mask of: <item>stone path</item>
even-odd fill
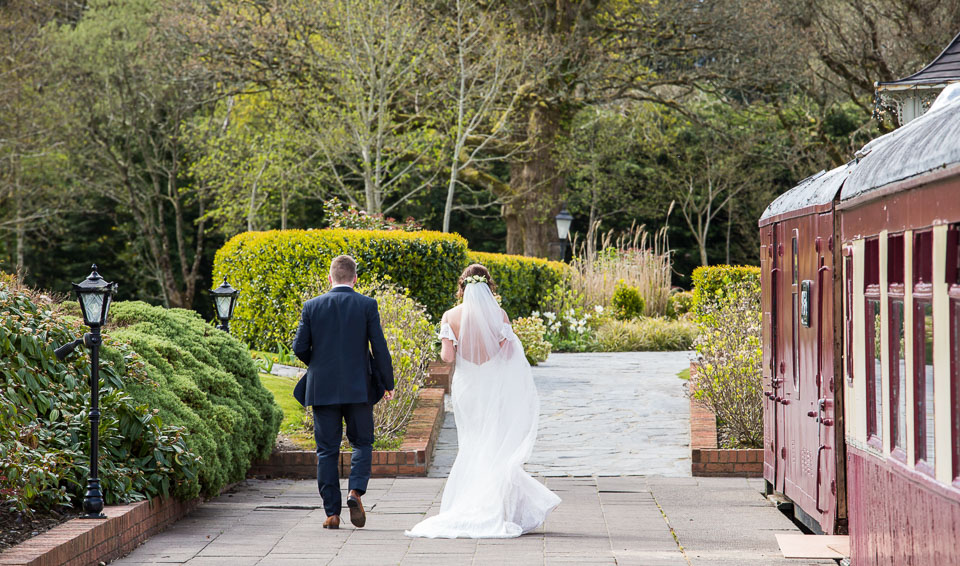
[[[548,361],[532,369],[541,400],[541,416],[538,437],[532,458],[526,467],[530,472],[547,476],[604,476],[639,475],[690,476],[689,427],[689,404],[684,392],[684,383],[676,374],[689,366],[690,352],[635,352],[631,353],[552,354]],[[447,411],[430,472],[430,477],[447,477],[456,454],[456,426],[448,399]]]
[[[367,527],[358,530],[346,523],[338,532],[321,529],[324,516],[314,481],[248,481],[200,507],[166,531],[154,537],[114,565],[185,564],[192,566],[308,566],[378,566],[537,565],[748,566],[830,564],[834,562],[782,560],[773,534],[780,532],[796,532],[796,527],[760,495],[761,483],[755,480],[712,478],[587,477],[583,478],[546,478],[545,483],[564,500],[538,531],[513,540],[434,540],[406,538],[402,533],[425,516],[438,512],[443,478],[413,478],[372,480],[365,501],[368,511]]]

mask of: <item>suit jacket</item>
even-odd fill
[[[293,345],[294,354],[309,367],[307,372],[297,385],[293,394],[303,406],[313,406],[364,403],[376,404],[386,391],[394,388],[392,361],[382,329],[376,300],[358,293],[348,287],[336,287],[326,294],[308,300],[303,307],[300,324]]]

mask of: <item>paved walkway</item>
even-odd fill
[[[530,472],[547,476],[605,476],[640,475],[690,476],[689,425],[689,402],[677,373],[689,366],[690,352],[638,352],[632,353],[552,354],[548,361],[532,369],[541,400],[541,416],[538,437],[532,458],[526,467]],[[456,426],[448,399],[443,431],[440,435],[430,477],[447,477],[456,454]]]
[[[444,479],[426,478],[372,480],[365,501],[368,508],[367,528],[355,529],[347,523],[338,531],[324,531],[321,526],[324,516],[314,481],[247,481],[229,493],[207,503],[163,533],[153,537],[127,557],[113,562],[117,565],[168,564],[250,566],[384,566],[531,565],[744,566],[799,565],[819,562],[781,559],[774,533],[797,532],[793,524],[760,496],[761,482],[741,479],[707,478],[546,478],[545,483],[564,499],[539,531],[511,540],[434,540],[405,538],[403,531],[438,509]]]

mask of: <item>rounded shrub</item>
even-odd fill
[[[693,306],[693,293],[689,291],[682,291],[673,294],[669,297],[667,311],[668,316],[675,318],[682,316],[690,312]]]
[[[518,337],[524,349],[525,355],[530,365],[534,366],[546,360],[551,352],[552,346],[545,338],[547,329],[542,320],[536,317],[522,317],[513,320],[512,325],[515,333]]]
[[[412,232],[332,229],[328,230],[293,230],[243,233],[229,240],[215,255],[214,280],[225,278],[241,291],[231,325],[232,332],[256,349],[273,349],[277,343],[289,344],[295,334],[303,303],[303,289],[315,287],[317,279],[326,278],[332,258],[347,253],[357,259],[360,283],[389,278],[392,283],[409,290],[410,296],[425,307],[432,317],[437,318],[454,303],[458,276],[467,263],[467,243],[458,235],[424,231]]]
[[[760,267],[749,266],[715,265],[717,266],[702,266],[695,269],[692,274],[693,292],[692,312],[697,320],[702,322],[709,313],[714,311],[730,290],[742,282],[755,286],[759,289],[760,281]]]
[[[617,285],[614,291],[611,301],[615,317],[619,320],[630,320],[642,316],[645,308],[645,302],[638,289],[626,284],[621,280]]]
[[[137,353],[151,381],[129,383],[125,389],[133,397],[155,410],[165,423],[181,427],[188,433],[185,437],[187,447],[201,458],[202,466],[199,471],[199,490],[206,495],[215,495],[229,483],[242,480],[254,460],[268,457],[274,446],[283,414],[271,394],[260,382],[258,370],[246,346],[232,336],[207,323],[194,311],[158,307],[139,302],[120,302],[111,307],[111,333],[114,338],[129,344]],[[108,356],[119,368],[127,365],[125,359],[114,354]]]

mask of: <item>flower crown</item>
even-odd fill
[[[488,283],[486,276],[482,275],[473,275],[464,279],[464,283],[465,285],[477,283]]]

